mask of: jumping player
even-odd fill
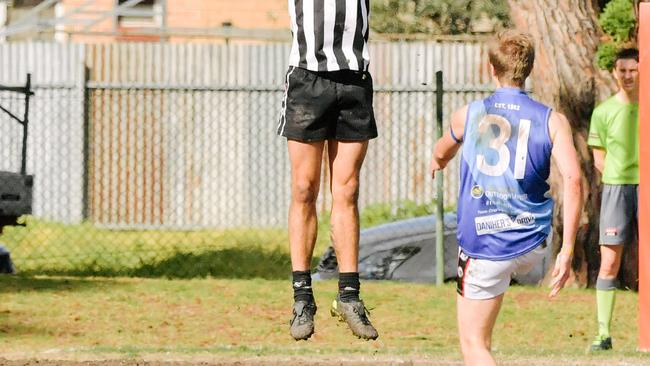
[[[490,351],[493,328],[505,294],[514,273],[526,273],[545,256],[547,235],[551,232],[553,205],[548,180],[552,156],[562,176],[564,205],[563,244],[554,267],[550,296],[554,297],[563,287],[569,275],[573,249],[582,205],[581,173],[570,125],[563,115],[529,97],[523,89],[534,63],[534,44],[530,35],[514,30],[508,30],[498,34],[489,47],[490,67],[497,90],[484,100],[476,101],[457,110],[452,116],[449,129],[436,144],[432,157],[431,172],[443,169],[460,149],[461,154],[460,189],[458,203],[458,236],[459,243],[457,313],[461,348],[466,365],[496,365]]]
[[[286,77],[285,92],[277,133],[286,138],[291,166],[291,202],[289,212],[289,232],[294,296],[293,315],[290,321],[290,333],[295,340],[306,340],[314,333],[314,319],[317,309],[312,290],[310,266],[317,233],[316,201],[319,191],[321,165],[326,144],[331,175],[329,188],[332,194],[331,235],[339,267],[339,292],[332,306],[331,313],[347,323],[355,336],[365,339],[376,339],[379,335],[368,318],[365,306],[359,296],[360,286],[358,270],[359,228],[358,198],[360,169],[365,158],[369,140],[378,136],[373,109],[373,86],[369,72],[368,31],[369,0],[326,0],[316,1],[288,0],[293,40]]]

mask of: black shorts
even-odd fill
[[[374,138],[378,135],[372,104],[373,98],[372,78],[368,72],[345,70],[330,72],[315,72],[291,66],[286,75],[285,93],[277,134],[291,139],[305,142],[331,139],[349,141],[362,141]]]

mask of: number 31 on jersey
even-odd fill
[[[478,153],[476,161],[478,170],[482,173],[491,176],[500,176],[504,174],[510,165],[511,152],[506,144],[512,136],[512,127],[509,121],[500,115],[488,114],[483,117],[478,125],[479,136],[484,137],[493,131],[493,126],[497,127],[499,132],[495,136],[491,136],[487,146],[498,153],[498,160],[493,164],[488,163],[485,155]],[[528,154],[528,142],[530,131],[531,121],[526,119],[520,119],[517,134],[517,139],[515,155],[514,174],[514,179],[523,179],[525,175],[527,152]]]

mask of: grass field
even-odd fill
[[[319,308],[315,336],[307,342],[294,342],[287,333],[291,300],[290,285],[288,280],[244,280],[222,279],[165,280],[157,279],[29,277],[2,276],[0,283],[0,358],[25,360],[34,359],[138,359],[248,365],[259,364],[388,365],[397,364],[458,365],[460,361],[455,321],[455,290],[451,284],[439,288],[432,285],[366,281],[362,285],[362,292],[380,334],[379,340],[374,342],[359,341],[346,328],[328,316],[329,303],[335,294],[336,282],[316,282],[314,286]],[[495,354],[501,364],[522,365],[650,365],[650,355],[636,353],[636,292],[621,292],[617,298],[613,334],[615,351],[601,355],[586,355],[584,351],[596,328],[593,290],[566,289],[557,300],[549,301],[543,288],[513,287],[508,294],[496,328],[494,343]]]
[[[81,365],[81,360],[93,360],[103,365],[162,365],[174,360],[174,365],[347,365],[461,365],[455,321],[455,291],[453,286],[436,287],[432,285],[388,282],[364,282],[362,292],[380,334],[379,341],[367,342],[355,339],[347,328],[329,317],[329,303],[335,297],[336,282],[328,281],[314,283],[319,308],[315,335],[308,342],[294,342],[287,333],[292,298],[288,278],[290,265],[286,230],[272,229],[118,231],[99,228],[89,224],[66,225],[25,217],[25,227],[7,227],[0,240],[10,249],[21,276],[0,276],[0,365],[20,366],[50,364],[65,366]],[[596,329],[593,290],[567,289],[557,300],[549,301],[543,288],[514,287],[508,294],[496,328],[494,347],[496,358],[504,365],[650,365],[650,355],[636,353],[636,326],[637,293],[621,292],[617,299],[614,333],[614,352],[587,356],[585,349]],[[362,213],[361,222],[364,227],[429,213],[428,205],[418,206],[407,202],[396,209],[388,205],[379,205]],[[316,256],[328,246],[327,224],[320,224]],[[60,275],[92,275],[105,277],[64,277]]]

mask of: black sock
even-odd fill
[[[359,276],[358,272],[353,272],[349,273],[339,273],[339,293],[341,301],[343,302],[360,301],[359,297],[360,285]]]
[[[301,301],[314,302],[313,292],[311,284],[311,274],[310,269],[306,271],[296,271],[292,272],[293,283],[294,297],[294,301]]]

